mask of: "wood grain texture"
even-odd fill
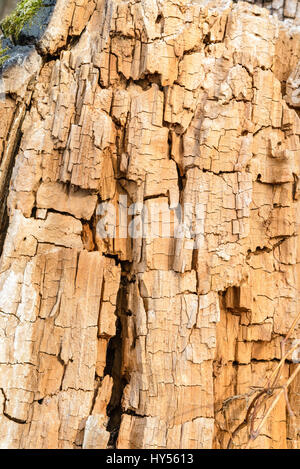
[[[26,60],[3,71],[1,78],[6,94],[0,102],[0,185],[3,246],[0,265],[0,448],[226,448],[231,433],[244,418],[254,387],[261,387],[280,359],[280,343],[299,311],[300,267],[299,221],[300,131],[299,107],[300,5],[292,0],[264,2],[277,17],[254,2],[162,0],[58,0],[45,33]],[[144,204],[151,220],[165,222],[171,211],[171,232],[169,238],[150,231],[135,239],[122,236],[123,223],[118,215],[115,237],[104,239],[99,236],[100,204],[106,202],[119,209],[120,196],[129,204]],[[290,417],[282,397],[251,448],[300,448],[299,374],[288,391],[295,418]],[[175,207],[189,205],[179,238],[175,233]],[[282,370],[281,384],[293,373],[296,365],[289,359]],[[242,449],[247,443],[246,428],[235,437],[234,446]],[[130,223],[142,220],[138,208],[129,217]],[[297,326],[290,340],[300,339],[300,330]]]

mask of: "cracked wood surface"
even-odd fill
[[[2,72],[1,79],[7,94],[0,102],[0,194],[1,198],[0,327],[0,448],[226,448],[232,432],[244,418],[254,387],[261,387],[280,359],[280,343],[299,311],[300,267],[299,223],[300,129],[299,109],[300,3],[294,0],[258,2],[159,0],[58,0],[45,33],[21,65],[16,63]],[[150,216],[164,222],[172,208],[171,237],[149,232],[138,240],[118,236],[102,240],[97,231],[100,202],[105,201],[116,207],[121,196],[130,203],[144,204]],[[283,396],[251,448],[300,448],[300,379],[299,374],[288,391],[295,417],[288,415]],[[175,236],[176,206],[190,203],[181,238]],[[290,377],[297,365],[287,360],[282,371],[281,384]],[[236,448],[246,447],[246,428],[233,439]],[[139,223],[141,212],[131,212],[131,221]],[[290,340],[300,339],[299,326]],[[118,216],[117,234],[123,228]]]

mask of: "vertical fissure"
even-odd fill
[[[125,386],[128,384],[129,379],[124,370],[124,339],[127,323],[128,286],[129,282],[128,277],[128,272],[129,262],[121,262],[121,276],[120,285],[117,297],[116,312],[116,335],[110,339],[108,344],[106,356],[106,366],[104,370],[104,376],[108,375],[112,377],[113,381],[113,385],[111,397],[106,410],[109,418],[107,426],[107,431],[111,434],[106,448],[111,449],[116,448],[123,411],[122,404],[122,399]]]

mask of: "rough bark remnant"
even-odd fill
[[[225,448],[234,429],[242,422],[256,387],[262,387],[280,359],[280,343],[298,313],[300,284],[299,205],[299,115],[300,3],[294,0],[259,2],[161,0],[58,0],[45,33],[32,45],[23,46],[23,61],[12,60],[2,69],[0,112],[0,175],[2,256],[0,266],[0,447],[10,448]],[[254,448],[300,448],[299,374],[288,391],[295,417],[288,414],[283,396],[257,439],[250,444]],[[103,239],[99,232],[104,201],[117,208],[116,226],[107,218],[106,222],[115,236]],[[170,237],[149,229],[151,222],[167,223],[170,216]],[[280,383],[284,383],[297,366],[289,357],[284,366]],[[234,437],[234,447],[245,448],[248,433],[246,427]],[[137,229],[142,220],[144,232],[134,238],[125,236],[127,222]],[[279,18],[253,3],[265,3]],[[130,204],[129,221],[119,216]],[[299,326],[289,341],[300,338]],[[185,205],[184,223],[178,208]]]

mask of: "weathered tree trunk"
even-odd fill
[[[1,76],[0,122],[2,250],[0,272],[0,445],[4,448],[226,448],[233,432],[232,447],[245,448],[251,428],[241,426],[252,399],[263,389],[282,355],[280,344],[299,312],[300,269],[299,221],[300,127],[299,113],[300,3],[293,0],[264,2],[279,18],[259,6],[243,2],[167,0],[58,0],[45,32],[34,45],[12,50]],[[299,373],[287,390],[294,417],[289,414],[283,393],[256,439],[250,441],[250,448],[300,448],[300,377]],[[283,364],[275,395],[297,368],[296,351]],[[273,398],[268,401],[248,423],[257,427]],[[296,325],[285,349],[300,338],[300,328]]]

